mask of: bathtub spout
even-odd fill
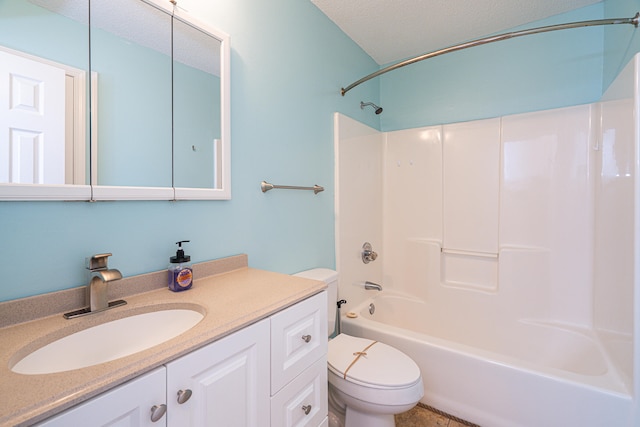
[[[365,284],[365,289],[369,290],[373,290],[382,291],[382,286],[378,284],[368,281],[366,281]]]

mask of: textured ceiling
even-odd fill
[[[474,39],[568,11],[600,2],[600,0],[310,0],[380,65],[400,60]]]

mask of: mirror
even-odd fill
[[[151,5],[138,0],[91,0],[90,18],[91,28],[90,51],[92,78],[92,105],[97,109],[97,120],[92,123],[92,147],[96,156],[92,173],[94,178],[93,185],[101,186],[172,187],[172,71],[171,48],[172,44],[171,15]]]
[[[173,124],[173,183],[175,190],[175,199],[227,199],[231,198],[230,189],[230,57],[229,36],[214,29],[186,14],[181,9],[175,8],[173,24]]]
[[[9,23],[14,27],[27,27],[14,34],[10,26],[0,25],[0,45],[16,46],[10,40],[39,45],[35,52],[83,52],[84,93],[79,106],[67,107],[67,117],[78,121],[76,114],[90,104],[91,118],[85,112],[82,135],[84,173],[75,172],[76,180],[25,184],[2,179],[3,159],[0,153],[0,198],[5,200],[74,199],[114,200],[125,199],[151,200],[156,199],[230,199],[229,70],[229,36],[198,21],[166,0],[90,0],[90,21],[89,16],[89,0],[3,0],[0,4],[0,24]],[[37,38],[31,37],[28,28],[42,29],[42,22],[60,26],[44,32]],[[60,196],[59,191],[66,192],[79,185],[84,191],[76,197]],[[74,45],[65,40],[51,40],[50,34],[63,35],[73,32]],[[26,187],[37,188],[37,196],[25,191]],[[26,14],[33,22],[25,25],[23,18]],[[91,22],[90,37],[87,22]]]
[[[90,198],[88,133],[89,127],[87,108],[89,59],[88,6],[87,1],[43,0],[5,0],[0,3],[0,99],[10,100],[0,106],[0,197],[16,200],[25,199],[86,199]]]
[[[174,77],[173,96],[174,113],[173,117],[174,129],[173,155],[174,159],[174,187],[211,188],[220,188],[219,165],[218,165],[221,135],[220,86],[220,42],[206,33],[185,22],[175,19],[173,26],[173,73]],[[202,52],[212,52],[216,55],[203,55]]]

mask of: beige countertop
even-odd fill
[[[0,426],[27,426],[55,414],[229,334],[321,291],[327,286],[321,282],[246,267],[246,257],[240,257],[240,265],[236,263],[231,271],[219,272],[213,269],[216,274],[200,278],[194,266],[195,281],[191,290],[177,293],[171,292],[165,287],[125,297],[127,305],[67,321],[60,313],[0,328]],[[25,375],[12,372],[10,367],[31,351],[68,334],[108,321],[163,308],[193,308],[205,314],[203,320],[191,329],[177,337],[144,351],[99,365],[65,372],[37,375]],[[0,306],[0,310],[9,312],[10,302]]]

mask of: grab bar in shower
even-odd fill
[[[540,33],[575,28],[594,26],[618,24],[631,24],[637,28],[639,23],[640,11],[632,18],[624,18],[606,19],[583,21],[540,27],[518,31],[510,32],[478,39],[452,46],[428,53],[423,54],[394,64],[379,70],[364,77],[349,85],[345,88],[341,88],[341,93],[343,97],[348,91],[369,80],[396,69],[437,56],[481,45],[513,38]]]
[[[272,189],[283,189],[306,190],[310,190],[314,192],[314,194],[318,194],[320,192],[324,191],[324,187],[317,185],[312,186],[314,187],[289,186],[283,185],[277,185],[271,184],[265,181],[261,181],[261,189],[263,193],[268,191]]]

